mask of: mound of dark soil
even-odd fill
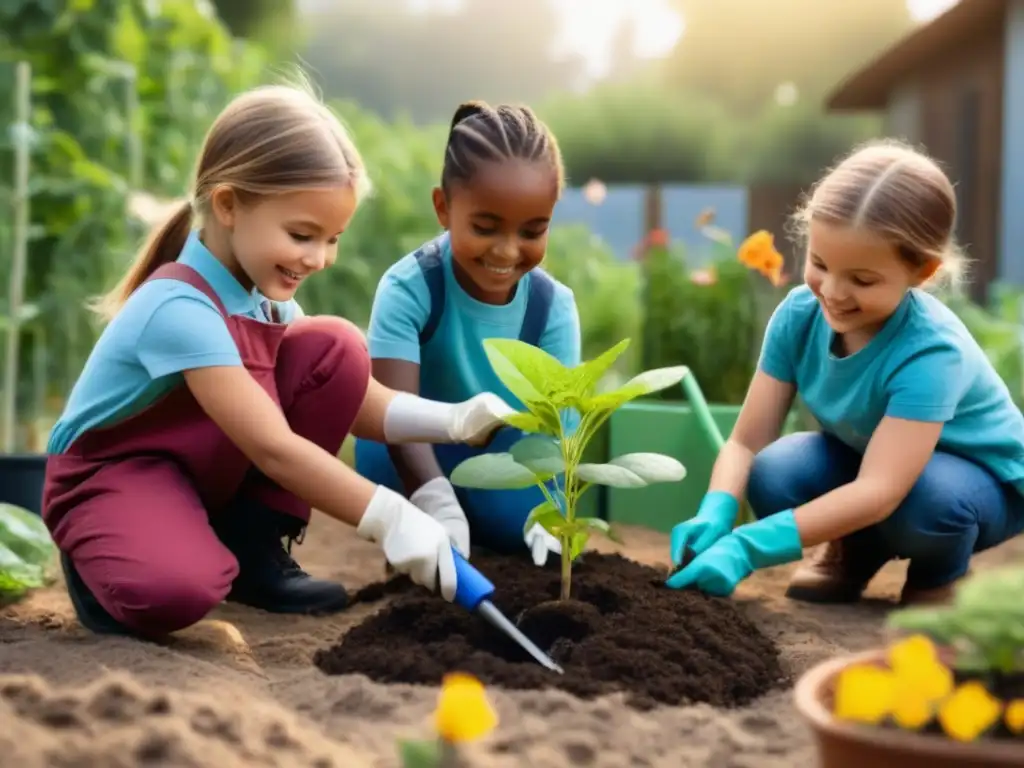
[[[368,586],[353,596],[353,602],[372,602],[396,594],[391,604],[348,632],[335,647],[315,653],[314,662],[327,675],[360,674],[383,683],[438,684],[446,672],[458,670],[475,675],[486,684],[511,689],[559,688],[584,699],[622,691],[637,709],[701,702],[728,708],[745,704],[769,690],[786,684],[775,645],[729,600],[664,587],[665,573],[616,555],[588,553],[573,566],[572,600],[558,602],[560,578],[557,562],[540,569],[526,559],[480,554],[473,557],[474,564],[497,586],[492,602],[565,669],[564,676],[547,670],[488,622],[399,578]]]

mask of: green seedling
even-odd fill
[[[888,623],[892,629],[921,633],[930,637],[937,643],[955,649],[957,654],[956,667],[966,672],[1008,675],[1024,671],[1024,567],[1010,566],[977,573],[963,580],[958,586],[953,603],[944,606],[907,608],[892,613]]]
[[[484,348],[495,373],[527,410],[507,417],[506,423],[529,434],[514,444],[508,452],[483,454],[468,459],[456,467],[450,478],[453,484],[476,489],[520,489],[538,485],[546,499],[530,512],[524,531],[538,523],[560,541],[562,574],[561,599],[569,599],[571,588],[571,568],[594,530],[618,541],[606,520],[575,516],[579,500],[594,484],[633,489],[659,482],[681,481],[686,470],[676,459],[656,453],[630,453],[600,464],[582,462],[586,446],[616,409],[629,401],[675,385],[689,373],[685,366],[662,368],[641,373],[613,391],[599,392],[599,383],[630,342],[628,338],[592,360],[569,369],[543,350],[517,340],[485,339]],[[575,431],[565,426],[578,421]]]

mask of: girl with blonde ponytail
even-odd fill
[[[512,409],[490,392],[452,405],[386,389],[372,379],[366,343],[354,325],[335,317],[305,317],[293,296],[303,281],[336,261],[339,241],[369,187],[363,160],[339,120],[304,89],[269,85],[238,96],[213,123],[202,148],[189,198],[149,240],[118,285],[94,306],[108,321],[50,437],[43,517],[60,549],[69,592],[80,622],[95,632],[159,636],[193,624],[224,599],[283,613],[323,613],[344,609],[348,599],[343,586],[309,577],[290,556],[291,542],[301,537],[312,507],[356,527],[359,536],[378,543],[393,568],[452,600],[456,588],[452,543],[445,527],[395,492],[363,478],[335,458],[346,434],[389,442],[484,442]]]

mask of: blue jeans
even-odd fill
[[[883,563],[892,558],[910,559],[907,582],[913,588],[925,590],[947,585],[967,573],[972,555],[1000,544],[1024,531],[1024,497],[1013,486],[1003,483],[979,465],[958,456],[936,451],[907,496],[888,518],[844,538],[844,550],[848,546],[855,561]],[[856,479],[863,456],[829,434],[804,432],[785,436],[761,451],[754,459],[746,496],[757,518],[797,507]]]
[[[503,554],[526,553],[523,528],[531,510],[546,499],[538,486],[514,490],[489,490],[461,488],[456,486],[455,490],[469,523],[472,543]],[[356,471],[368,479],[405,495],[405,491],[392,462],[386,445],[366,440],[356,440]],[[446,477],[465,459],[484,453],[504,452],[525,435],[521,430],[503,427],[489,445],[483,448],[476,448],[462,444],[433,445],[439,464]]]

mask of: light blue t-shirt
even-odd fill
[[[965,457],[988,469],[995,477],[1024,491],[1024,417],[1014,403],[1008,390],[983,351],[954,312],[933,296],[921,290],[910,290],[891,318],[864,348],[843,358],[832,353],[835,336],[811,290],[806,285],[794,288],[775,311],[767,327],[759,367],[773,378],[793,384],[822,428],[862,454],[883,416],[919,421],[944,423],[937,449]]]
[[[502,383],[493,371],[482,343],[487,338],[518,338],[523,324],[529,290],[530,272],[523,276],[511,301],[504,305],[493,305],[478,301],[465,292],[455,278],[452,268],[451,251],[446,238],[441,251],[445,286],[445,305],[441,319],[433,335],[421,349],[419,335],[427,322],[431,307],[430,292],[415,254],[408,254],[388,269],[379,282],[374,301],[367,335],[370,358],[402,360],[420,364],[420,396],[445,402],[460,402],[488,390],[500,396],[513,407],[522,408],[522,404]],[[546,326],[537,345],[568,367],[580,364],[581,336],[578,313],[573,293],[568,287],[556,281]]]
[[[147,282],[135,291],[101,334],[70,394],[64,412],[50,433],[47,453],[62,453],[86,430],[107,427],[140,411],[183,382],[182,371],[204,367],[242,365],[238,350],[214,301],[197,289],[179,280],[163,279]],[[208,250],[193,231],[177,261],[193,268],[207,281],[231,315],[241,314],[267,321],[260,304],[266,300],[255,290],[248,292]],[[289,322],[303,313],[294,300],[276,304],[281,322]]]

